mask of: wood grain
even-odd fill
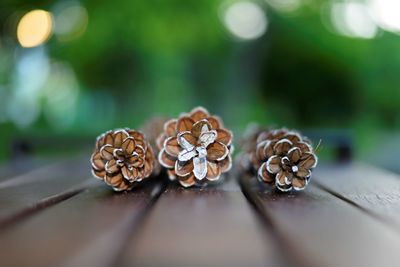
[[[0,166],[0,185],[4,180],[9,180],[14,177],[33,170],[45,164],[49,164],[53,161],[51,159],[47,159],[37,158],[28,157],[26,158],[20,159],[7,162],[3,162]]]
[[[21,214],[30,214],[35,210],[45,207],[44,203],[52,204],[54,200],[62,200],[68,195],[74,196],[73,192],[82,190],[86,185],[86,181],[96,181],[91,177],[88,167],[82,164],[79,165],[80,160],[67,160],[47,167],[43,167],[5,181],[0,186],[0,225],[3,225],[17,218],[21,217]]]
[[[280,253],[273,236],[265,234],[262,226],[258,223],[254,213],[241,192],[237,184],[228,183],[224,187],[199,189],[194,188],[186,189],[171,184],[166,191],[160,198],[144,223],[142,228],[126,247],[124,254],[121,258],[120,266],[227,266],[231,267],[240,266],[285,266],[286,262]]]
[[[84,159],[64,159],[56,161],[47,163],[48,162],[41,162],[33,163],[29,164],[29,167],[16,167],[20,164],[14,163],[9,166],[4,166],[5,171],[2,175],[2,179],[0,181],[0,190],[8,188],[21,186],[23,185],[27,185],[41,181],[56,178],[59,173],[62,174],[62,173],[66,174],[72,169],[74,175],[77,170],[73,167]],[[85,170],[81,168],[80,171]]]
[[[400,260],[400,238],[391,228],[351,205],[311,184],[304,192],[285,194],[259,187],[255,180],[248,177],[242,177],[243,189],[247,192],[247,196],[256,203],[260,213],[264,214],[277,233],[288,245],[288,254],[295,258],[303,266],[396,266]]]
[[[326,165],[316,169],[314,180],[320,184],[322,188],[347,200],[354,203],[364,209],[368,212],[392,224],[393,227],[400,232],[400,177],[393,173],[369,165],[358,163],[353,164],[331,165]]]
[[[89,188],[85,192],[47,209],[12,228],[0,234],[0,257],[2,266],[45,266],[81,266],[90,267],[113,266],[125,241],[135,229],[144,215],[146,210],[159,195],[163,189],[159,182],[145,187],[140,187],[130,193],[114,193],[110,187],[101,185]],[[21,251],[23,251],[23,257],[21,257]]]
[[[339,266],[397,266],[400,261],[400,236],[399,232],[400,212],[400,180],[397,175],[368,166],[360,165],[337,165],[317,168],[310,186],[304,192],[284,194],[261,187],[251,177],[241,176],[241,182],[245,197],[233,179],[218,187],[185,189],[170,184],[166,189],[163,180],[155,180],[128,193],[116,193],[90,176],[88,163],[80,158],[45,166],[0,182],[0,226],[8,220],[7,227],[0,228],[0,266],[64,266],[106,267],[111,266],[217,266],[298,266],[302,267]]]

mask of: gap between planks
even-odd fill
[[[265,224],[266,223],[265,227],[269,232],[273,232],[276,236],[277,240],[282,243],[280,245],[287,254],[291,255],[297,266],[313,266],[312,263],[305,262],[303,256],[297,252],[295,247],[291,243],[285,236],[273,220],[273,216],[262,206],[261,199],[251,190],[250,185],[247,185],[240,180],[243,192],[249,201],[254,207],[257,213]],[[27,209],[32,209],[31,213],[27,212],[29,217],[29,215],[46,208],[62,202],[84,191],[84,188],[77,187],[49,197],[45,198],[29,207]],[[340,194],[321,184],[317,181],[313,181],[315,187],[355,207],[365,213],[370,213],[371,211],[347,197]],[[146,215],[146,213],[159,197],[159,194],[141,216],[140,214],[140,219],[136,219],[134,220],[128,216],[121,220],[121,224],[116,228],[121,229],[126,229],[126,227],[132,231],[137,228],[137,225],[141,222]],[[119,254],[122,253],[120,248],[115,250],[113,258],[118,262]],[[89,249],[82,254],[90,255],[91,254],[98,249],[92,249],[91,253]],[[121,230],[125,235],[132,236],[134,232],[125,232]],[[107,241],[107,235],[105,234],[101,236],[106,236],[101,239],[103,243]],[[122,240],[119,244],[122,244],[127,241]],[[136,225],[135,227],[132,227],[132,223]],[[374,216],[373,213],[368,215]],[[115,233],[110,235],[114,236]],[[27,216],[21,216],[24,218]]]
[[[4,231],[8,228],[39,212],[64,201],[80,193],[86,189],[99,183],[92,178],[88,179],[86,167],[80,164],[81,158],[76,159],[72,159],[63,160],[44,166],[35,169],[8,179],[0,183],[0,232]],[[69,166],[76,166],[78,163],[78,167],[72,168]]]
[[[339,199],[353,207],[357,209],[371,217],[373,219],[377,220],[382,223],[389,227],[393,230],[399,235],[400,235],[400,229],[396,223],[385,217],[361,205],[341,194],[331,189],[317,181],[314,180],[313,183],[316,187],[325,192]]]
[[[63,192],[52,195],[38,201],[7,216],[7,217],[0,219],[0,232],[4,231],[8,228],[37,213],[45,209],[55,205],[71,198],[82,192],[92,186],[97,184],[93,183],[91,179],[84,182],[76,187],[66,190]]]
[[[23,167],[22,170],[8,171],[8,173],[1,178],[0,183],[0,190],[29,184],[35,182],[44,181],[53,177],[47,176],[42,174],[50,170],[56,169],[65,165],[72,165],[77,160],[65,159],[60,161],[49,163],[43,166],[39,166],[39,164],[31,164],[27,167]]]
[[[162,181],[153,182],[152,185],[148,183],[144,186],[153,186],[149,197],[149,201],[136,212],[128,213],[120,219],[120,222],[113,228],[102,234],[88,246],[84,248],[76,254],[71,256],[69,260],[64,264],[60,265],[63,267],[73,267],[77,266],[94,267],[103,267],[120,266],[121,255],[125,252],[125,245],[131,240],[135,233],[137,231],[151,209],[165,190],[166,188],[166,179],[158,179]],[[153,177],[156,179],[162,177]],[[130,192],[129,193],[134,194],[134,192]]]
[[[59,207],[61,203],[78,195],[100,184],[96,179],[90,178],[80,182],[83,177],[87,177],[85,165],[81,164],[78,160],[65,160],[52,164],[44,166],[16,176],[0,183],[0,190],[3,190],[2,199],[9,205],[6,211],[0,217],[0,234],[5,233],[9,234],[14,231],[8,231],[12,226],[16,226],[24,221],[24,225],[31,225],[29,218],[36,214],[35,218],[40,218],[39,213],[43,212],[53,206]],[[118,261],[118,255],[122,253],[124,245],[129,239],[146,215],[152,206],[165,189],[166,184],[164,179],[155,185],[150,182],[150,185],[154,186],[148,197],[144,198],[144,207],[139,207],[137,211],[131,212],[120,218],[120,222],[111,230],[100,236],[100,238],[71,257],[68,257],[69,261],[65,262],[65,266],[115,266]],[[40,188],[46,188],[45,192],[41,192]],[[78,182],[76,186],[67,186]],[[75,166],[71,173],[70,166]],[[102,258],[97,254],[101,251]],[[149,187],[149,181],[144,184]],[[18,198],[19,195],[25,198]],[[29,196],[25,197],[26,192]],[[110,239],[112,242],[110,246]]]
[[[265,232],[272,233],[274,238],[279,246],[281,251],[285,251],[288,256],[287,258],[289,262],[290,266],[307,267],[317,267],[319,266],[309,261],[296,249],[287,237],[281,230],[273,218],[273,214],[266,209],[265,209],[259,196],[254,192],[250,183],[250,175],[246,175],[242,174],[238,179],[239,184],[241,188],[242,192],[246,198],[252,206],[255,212],[258,216],[264,227],[263,227]]]
[[[124,192],[116,193],[108,186],[101,184],[87,189],[71,198],[41,212],[5,231],[0,233],[0,262],[6,266],[15,266],[28,267],[33,265],[46,267],[62,266],[109,267],[118,265],[118,259],[122,251],[127,239],[131,239],[137,228],[141,228],[141,224],[147,213],[164,189],[163,181],[157,179],[153,181],[146,181],[145,184],[141,183],[133,192]],[[24,251],[24,257],[19,257],[20,251]]]
[[[326,164],[315,170],[313,185],[326,192],[336,197],[358,209],[396,231],[396,234],[400,234],[400,179],[399,175],[377,167],[356,162],[344,164]]]
[[[296,266],[356,266],[368,264],[384,266],[391,266],[400,259],[396,252],[400,247],[400,240],[393,230],[374,218],[368,215],[342,199],[312,184],[307,191],[294,194],[281,194],[277,192],[260,190],[262,189],[254,178],[249,176],[241,176],[240,181],[244,193],[267,226],[273,227],[274,231],[280,239],[287,252],[297,262]],[[367,253],[367,251],[374,251],[374,253]]]
[[[276,242],[267,231],[262,235],[262,226],[245,197],[244,197],[236,180],[231,179],[220,185],[203,188],[183,188],[178,185],[170,184],[148,216],[140,231],[126,247],[118,266],[173,266],[177,267],[182,266],[211,266],[215,267],[230,266],[275,266],[293,266],[288,264],[286,255],[278,248]]]

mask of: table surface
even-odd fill
[[[252,176],[239,175],[233,170],[222,184],[217,187],[184,189],[168,182],[165,176],[159,176],[127,193],[116,193],[99,181],[91,177],[88,162],[79,158],[46,163],[38,162],[21,166],[5,165],[0,172],[0,266],[86,266],[175,266],[230,266],[400,266],[400,177],[387,171],[359,163],[341,164],[321,164],[315,171],[312,181],[305,191],[285,194],[259,185]]]

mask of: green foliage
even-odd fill
[[[18,130],[13,126],[7,126],[6,140],[15,132],[26,134],[37,131],[48,131],[60,134],[94,135],[106,129],[124,126],[137,127],[153,115],[174,116],[197,105],[203,105],[224,117],[227,124],[239,134],[249,121],[257,121],[263,124],[304,128],[353,128],[363,134],[377,128],[392,129],[399,127],[400,86],[400,63],[399,36],[382,31],[374,40],[363,40],[339,36],[324,25],[320,10],[327,1],[316,1],[291,14],[280,13],[270,7],[263,1],[257,1],[266,12],[269,23],[267,32],[262,38],[246,42],[236,40],[230,36],[221,19],[221,1],[209,0],[161,0],[139,1],[126,0],[110,1],[85,0],[81,4],[87,9],[89,22],[85,32],[77,38],[64,43],[55,36],[46,44],[51,61],[66,62],[71,65],[79,84],[80,93],[76,107],[77,117],[67,129],[59,129],[47,122],[43,114],[37,122],[25,129]],[[15,68],[14,55],[17,44],[13,36],[10,42],[0,44],[0,85],[10,91],[12,73]],[[0,15],[1,21],[5,22],[11,13],[28,8],[42,8],[50,10],[55,3],[49,1],[33,2],[27,0],[11,1],[2,3],[4,8]],[[9,40],[8,32],[3,32],[0,38]]]

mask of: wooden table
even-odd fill
[[[88,162],[79,158],[32,166],[21,172],[5,165],[0,176],[0,267],[15,266],[69,266],[80,267],[97,266],[183,266],[274,266],[400,266],[400,177],[386,171],[362,164],[330,165],[320,165],[315,172],[312,182],[304,192],[284,194],[258,185],[252,177],[237,177],[235,170],[226,178],[226,182],[218,187],[185,189],[166,183],[166,177],[161,176],[129,193],[115,193],[109,188],[90,176]]]

